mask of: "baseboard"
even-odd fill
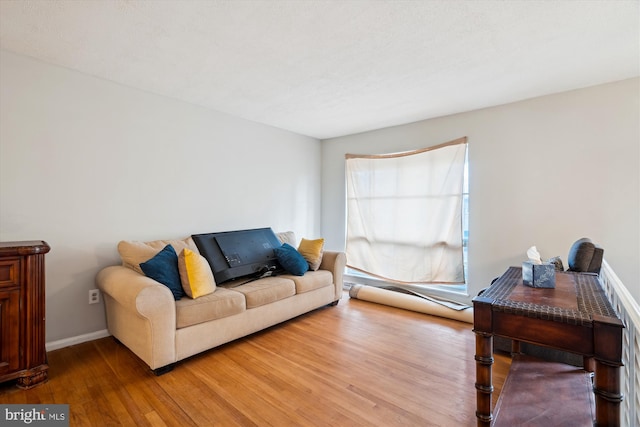
[[[46,343],[46,351],[51,351],[66,347],[73,345],[82,343],[110,336],[110,335],[107,329],[102,330],[90,333],[55,341],[49,342]]]

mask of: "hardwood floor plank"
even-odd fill
[[[277,394],[279,400],[293,403],[295,405],[288,405],[290,410],[294,410],[301,416],[305,417],[307,421],[304,425],[326,425],[326,413],[322,408],[326,406],[333,407],[335,411],[332,415],[332,420],[335,425],[352,425],[357,419],[361,418],[363,414],[356,414],[348,407],[344,406],[344,392],[347,388],[342,388],[334,382],[327,381],[325,376],[327,361],[321,360],[321,369],[311,370],[304,368],[291,359],[273,353],[269,358],[270,366],[265,364],[262,368],[265,373],[262,379],[271,386]],[[255,366],[257,361],[265,354],[266,349],[252,340],[252,346],[246,346],[246,352],[253,351],[256,356],[250,366]],[[290,395],[283,399],[282,395]]]
[[[0,403],[66,403],[70,405],[70,425],[75,426],[221,426],[225,427],[302,426],[475,426],[475,336],[469,324],[353,299],[346,295],[338,306],[323,308],[178,363],[174,370],[158,377],[128,349],[111,337],[56,350],[48,354],[49,382],[29,390],[20,390],[10,383],[0,384]],[[493,369],[496,402],[510,364],[508,356],[496,354]]]

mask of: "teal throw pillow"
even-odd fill
[[[171,291],[175,300],[180,300],[184,293],[180,277],[178,263],[178,257],[174,249],[171,245],[167,245],[157,254],[152,258],[145,262],[140,264],[140,267],[146,276],[151,278],[168,287]]]
[[[293,247],[287,243],[284,243],[281,247],[273,249],[279,262],[283,268],[293,275],[302,276],[308,271],[309,265],[306,259]]]

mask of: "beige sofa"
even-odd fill
[[[237,280],[216,286],[213,293],[193,299],[186,297],[176,301],[168,288],[134,269],[123,255],[123,265],[106,267],[97,274],[96,282],[104,297],[108,329],[110,333],[140,358],[157,374],[171,370],[175,363],[188,357],[266,328],[329,304],[337,304],[342,295],[343,277],[346,260],[345,254],[341,252],[324,251],[319,270],[306,272],[303,277],[285,274],[267,277],[245,283],[246,279]],[[181,241],[158,241],[142,244],[142,253],[135,256],[144,258],[158,251],[167,243],[172,243],[177,251],[184,246],[197,251],[196,244],[189,238]],[[289,232],[277,234],[281,241],[286,234],[290,240],[293,235]]]

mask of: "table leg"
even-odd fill
[[[620,374],[620,368],[622,364],[622,331],[625,325],[619,318],[609,318],[593,314],[593,336],[595,365],[594,386],[595,407],[596,413],[595,426],[600,427],[607,426],[620,427],[620,408],[623,397],[621,393]]]
[[[515,340],[512,340],[511,353],[512,358],[513,356],[521,353],[521,342],[517,340],[513,339]]]
[[[594,391],[596,410],[596,419],[594,425],[598,427],[607,426],[620,426],[620,404],[623,399],[620,389],[620,368],[619,366],[596,359],[595,366]]]
[[[477,407],[476,414],[478,427],[490,427],[493,418],[491,410],[491,399],[493,390],[492,381],[493,347],[493,335],[485,332],[476,331],[476,353],[475,357],[476,363],[476,382],[475,386],[477,391]]]
[[[595,371],[595,359],[591,356],[583,356],[583,366],[584,370],[593,374]]]

